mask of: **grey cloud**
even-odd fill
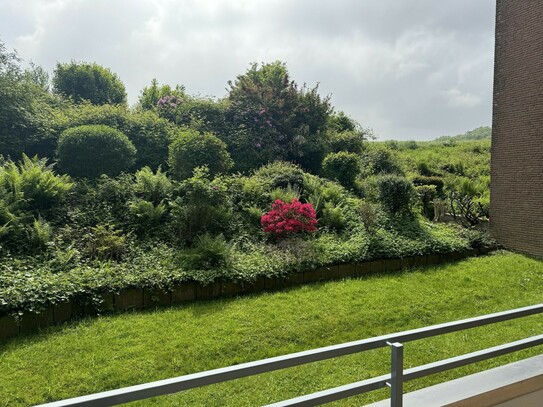
[[[332,94],[332,104],[367,126],[373,127],[382,138],[421,139],[456,133],[490,123],[492,83],[494,0],[345,0],[337,2],[318,2],[307,0],[286,0],[260,1],[188,0],[181,2],[173,0],[59,0],[52,2],[41,0],[0,0],[0,38],[11,48],[17,48],[24,59],[33,60],[51,71],[57,61],[78,60],[95,61],[114,70],[126,84],[130,101],[135,102],[140,91],[155,76],[161,83],[184,84],[189,92],[223,97],[228,81],[246,70],[250,62],[281,60],[286,62],[296,82],[313,85],[319,81],[321,94]]]

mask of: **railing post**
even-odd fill
[[[391,368],[390,393],[391,407],[403,407],[403,345],[397,342],[395,343],[388,343],[391,348]]]

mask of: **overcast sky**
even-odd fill
[[[30,60],[52,72],[57,62],[80,61],[97,62],[117,73],[126,86],[130,103],[137,101],[140,91],[156,77],[161,84],[184,84],[188,93],[224,97],[228,82],[246,70],[251,62],[285,61],[295,82],[312,86],[319,82],[320,94],[332,96],[332,104],[367,127],[373,128],[379,139],[430,139],[443,135],[453,135],[491,123],[495,0],[127,0],[0,0],[0,39],[8,49],[16,49],[25,62]]]

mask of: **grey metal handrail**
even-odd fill
[[[403,371],[403,350],[402,343],[528,316],[543,313],[543,303],[532,306],[406,331],[300,352],[192,374],[59,401],[40,405],[39,407],[91,406],[96,407],[111,406],[172,393],[286,368],[388,346],[392,348],[392,374],[382,376],[273,404],[271,406],[312,406],[348,397],[388,386],[391,386],[391,402],[394,407],[402,407],[402,386],[404,381],[411,380],[522,349],[543,344],[543,335],[480,351]]]

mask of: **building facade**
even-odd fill
[[[543,258],[543,0],[497,0],[494,83],[493,122],[492,138],[490,227],[493,235],[506,248]]]

